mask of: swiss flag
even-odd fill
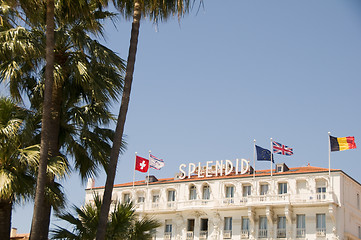
[[[149,160],[138,156],[136,156],[135,170],[142,172],[147,172],[149,168]]]

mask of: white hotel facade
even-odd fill
[[[220,239],[320,239],[328,240],[335,239],[361,239],[361,208],[360,204],[361,185],[341,170],[332,169],[329,175],[329,169],[310,166],[289,169],[285,164],[277,164],[273,173],[269,170],[259,170],[254,175],[252,169],[243,174],[238,174],[235,169],[226,175],[224,170],[216,175],[214,171],[210,171],[206,174],[193,174],[189,177],[185,175],[172,178],[160,179],[150,176],[149,180],[132,183],[114,185],[113,200],[131,201],[135,203],[137,213],[141,216],[152,216],[163,224],[154,233],[154,239],[179,239],[183,240]],[[90,185],[86,190],[86,202],[91,201],[95,192],[102,194],[104,187],[95,188]]]

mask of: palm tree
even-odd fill
[[[65,146],[66,151],[64,155],[69,154],[75,157],[75,168],[80,171],[82,178],[90,175],[94,175],[99,163],[104,166],[108,163],[110,148],[109,143],[113,137],[113,131],[97,126],[108,123],[114,118],[109,114],[108,106],[112,100],[116,99],[122,88],[122,74],[124,66],[123,61],[113,52],[89,36],[89,32],[102,34],[101,20],[113,17],[112,13],[98,10],[96,3],[91,6],[92,14],[88,13],[89,18],[80,17],[69,20],[61,9],[56,9],[56,20],[57,29],[55,33],[56,38],[55,49],[55,70],[54,74],[55,82],[52,87],[50,128],[52,136],[47,142],[49,146],[47,159],[59,155],[59,150]],[[42,25],[31,25],[29,29],[18,27],[5,30],[0,37],[0,49],[2,53],[0,71],[0,80],[9,79],[12,96],[22,97],[20,90],[25,89],[28,94],[34,108],[44,106],[43,99],[37,96],[45,96],[44,89],[47,85],[42,74],[45,54],[44,43],[45,37]],[[31,238],[36,239],[47,239],[50,214],[50,207],[46,202],[46,198],[41,198],[42,204],[37,197],[35,201]],[[42,121],[42,139],[45,126]],[[54,180],[45,179],[49,185]],[[42,186],[38,182],[37,189]],[[42,115],[44,119],[45,112]]]
[[[17,106],[14,102],[9,99],[1,97],[0,100],[0,239],[7,239],[10,237],[11,215],[13,202],[18,198],[28,198],[31,193],[32,186],[34,185],[34,180],[31,174],[28,170],[28,161],[34,161],[35,154],[29,154],[32,149],[25,149],[25,147],[21,141],[21,128],[28,112]]]
[[[190,0],[154,0],[150,1],[144,0],[114,0],[116,6],[124,16],[128,17],[132,16],[133,20],[132,25],[130,43],[123,91],[117,123],[111,151],[104,192],[103,197],[103,203],[101,210],[96,240],[104,240],[105,238],[107,218],[108,216],[111,202],[111,198],[120,150],[129,103],[134,70],[137,48],[141,16],[148,17],[155,22],[167,20],[171,16],[177,14],[179,18],[189,11],[190,7]]]
[[[36,175],[39,157],[39,145],[30,145],[32,142],[33,131],[27,127],[28,123],[33,115],[33,113],[17,105],[11,99],[2,97],[0,100],[0,239],[10,239],[11,213],[14,203],[21,202],[33,198],[34,194],[36,179]],[[65,174],[68,168],[67,162],[64,162],[62,158],[54,158],[48,163],[47,173],[53,175],[61,177]],[[62,194],[59,194],[59,187],[57,184],[54,189],[46,188],[46,195],[53,200],[50,202],[57,207],[63,205],[64,201]]]
[[[123,203],[125,204],[115,203],[113,212],[110,215],[110,219],[107,224],[106,240],[127,240],[132,239],[136,240],[149,239],[151,238],[151,231],[160,226],[159,222],[153,219],[150,219],[146,217],[139,219],[136,214],[132,203]],[[71,213],[69,212],[58,214],[58,217],[72,225],[71,230],[68,231],[69,227],[65,228],[57,226],[53,233],[52,239],[84,240],[94,239],[96,235],[96,228],[99,218],[100,209],[102,202],[99,196],[95,196],[93,201],[80,208],[75,206],[73,208],[75,213]]]

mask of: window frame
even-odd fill
[[[288,193],[288,183],[286,182],[279,182],[278,185],[278,193],[279,195],[283,195]]]
[[[196,200],[197,198],[197,189],[195,185],[191,185],[189,189],[189,200]]]

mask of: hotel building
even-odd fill
[[[154,233],[154,239],[178,239],[182,240],[221,239],[322,239],[326,240],[337,239],[361,239],[361,214],[360,203],[361,185],[341,170],[329,169],[312,166],[289,168],[284,164],[276,164],[276,169],[255,171],[250,167],[240,175],[235,168],[219,170],[216,166],[210,167],[205,175],[206,168],[202,167],[195,168],[189,176],[184,173],[173,178],[159,179],[153,176],[148,177],[143,181],[120,184],[114,186],[113,199],[124,202],[133,201],[140,216],[152,216],[163,224]],[[104,187],[93,188],[90,183],[86,190],[86,202],[91,201],[95,192],[102,194]]]

